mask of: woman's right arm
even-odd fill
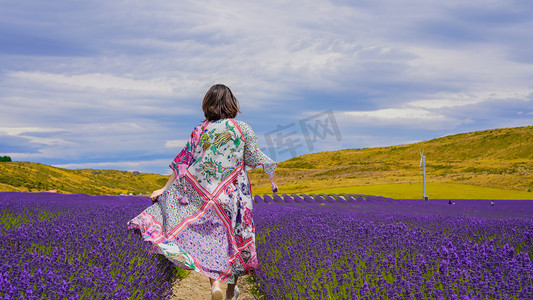
[[[153,191],[150,197],[153,203],[154,202],[155,202],[160,195],[165,191],[176,178],[176,173],[174,172],[173,171],[163,188]]]
[[[191,163],[193,157],[192,155],[199,140],[203,130],[208,122],[204,122],[204,123],[195,127],[192,132],[191,135],[182,151],[176,156],[169,166],[173,172],[164,187],[160,189],[153,192],[150,197],[154,203],[160,195],[169,187],[176,178],[184,176],[185,171]]]

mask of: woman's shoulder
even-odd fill
[[[203,122],[197,125],[193,128],[193,132],[198,132],[202,130],[202,128],[205,128],[208,124],[208,122]]]
[[[207,121],[195,127],[195,130],[200,129],[200,128],[206,126],[204,125],[211,126],[219,127],[221,126],[227,128],[227,126],[236,127],[242,132],[240,133],[246,134],[253,133],[251,126],[247,123],[243,121],[227,118],[229,119],[222,119],[214,121]]]
[[[235,120],[238,125],[239,126],[241,131],[243,135],[247,136],[251,136],[255,135],[254,131],[253,131],[251,126],[245,122],[243,121],[241,121]]]
[[[251,126],[245,122],[243,121],[233,119],[241,129],[244,129],[251,130]]]

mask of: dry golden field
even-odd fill
[[[480,187],[478,194],[486,198],[495,193],[493,189],[508,191],[509,198],[526,199],[533,199],[533,179],[533,126],[482,131],[453,135],[413,144],[385,147],[361,149],[351,149],[302,155],[280,163],[274,179],[280,188],[280,193],[302,193],[318,191],[341,190],[352,191],[376,191],[404,197],[408,195],[418,196],[421,185],[420,151],[424,150],[426,157],[426,169],[428,186],[439,184],[441,190],[447,190],[441,184],[448,184],[449,189],[457,190],[456,194],[460,195],[462,186],[465,193],[473,187]],[[167,176],[155,174],[125,172],[127,171],[82,169],[70,170],[29,162],[0,162],[0,191],[43,191],[54,190],[65,193],[108,194],[144,194],[160,187],[166,182]],[[270,183],[260,168],[249,171],[254,194],[270,193]]]
[[[333,188],[350,188],[377,185],[398,184],[398,188],[404,189],[410,185],[421,185],[420,151],[423,150],[426,157],[426,179],[428,184],[437,183],[458,184],[530,193],[529,199],[533,199],[533,132],[533,126],[489,130],[448,136],[414,144],[365,149],[351,149],[302,155],[280,163],[275,178],[281,193],[297,193],[327,190]],[[268,179],[261,170],[256,169],[249,172],[253,183],[253,192],[260,194],[270,192]]]

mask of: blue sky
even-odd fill
[[[208,88],[215,83],[227,84],[239,99],[242,113],[237,118],[252,125],[263,151],[279,161],[311,152],[405,144],[457,133],[496,128],[533,125],[533,6],[527,1],[216,1],[30,1],[1,1],[0,26],[0,155],[10,155],[14,160],[38,162],[68,168],[114,169],[169,174],[168,164],[180,150],[191,131],[202,120],[201,101]]]

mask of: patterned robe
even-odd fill
[[[260,164],[272,181],[277,164],[260,150],[257,144],[257,139],[250,126],[243,122],[232,119],[224,119],[215,121],[207,121],[195,127],[185,147],[170,164],[171,169],[176,173],[176,178],[155,203],[127,223],[129,229],[138,229],[145,240],[153,243],[154,249],[182,268],[193,270],[220,281],[232,284],[237,277],[257,268],[258,265],[255,246],[255,228],[253,218],[253,202],[250,183],[245,167],[254,168]]]

